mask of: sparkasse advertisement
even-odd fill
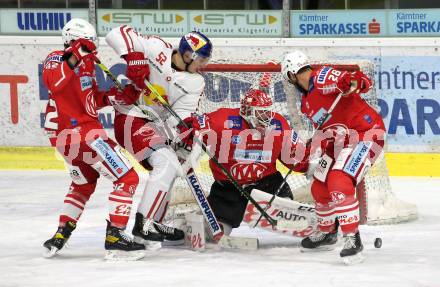
[[[431,9],[409,10],[353,10],[348,13],[342,11],[334,10],[304,11],[291,11],[291,37],[379,37],[440,36],[440,9]]]

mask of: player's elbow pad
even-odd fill
[[[119,27],[114,28],[106,35],[105,40],[107,43],[120,57],[134,51],[139,52],[144,52],[144,50],[140,40],[140,37],[130,26],[124,25]]]

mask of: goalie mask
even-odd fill
[[[272,100],[267,93],[257,89],[250,89],[241,101],[240,114],[249,124],[252,128],[263,127],[265,128],[269,126],[274,115],[273,108],[273,104]]]
[[[98,48],[98,40],[96,31],[94,27],[87,21],[80,18],[74,18],[67,22],[64,26],[62,30],[62,39],[65,47],[70,46],[71,41],[79,39],[86,39],[92,41]]]

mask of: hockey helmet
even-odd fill
[[[240,115],[254,128],[260,126],[267,127],[269,126],[274,115],[273,108],[273,102],[269,95],[265,92],[259,89],[250,89],[245,95],[241,102],[240,111]]]
[[[212,53],[212,44],[210,40],[205,35],[200,32],[192,31],[181,38],[178,49],[179,53],[183,55],[186,51],[190,51],[192,60],[195,60],[197,57],[210,58]]]
[[[80,39],[80,38],[89,40],[93,42],[98,47],[98,40],[96,31],[94,27],[87,21],[80,18],[74,18],[67,22],[64,26],[62,30],[62,39],[65,46],[69,46],[71,41],[74,40]]]
[[[281,72],[284,78],[288,81],[290,80],[288,76],[288,72],[290,72],[294,74],[297,74],[301,69],[306,67],[310,65],[308,57],[302,52],[300,51],[295,51],[285,55],[281,64]]]

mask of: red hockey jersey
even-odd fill
[[[327,120],[322,127],[322,130],[336,126],[341,126],[347,129],[351,129],[357,131],[362,139],[363,134],[370,129],[385,129],[381,116],[357,93],[354,92],[346,96],[343,96]],[[308,92],[302,96],[301,106],[301,110],[307,117],[313,121],[315,128],[320,119],[328,110],[340,92],[336,88],[336,84],[343,74],[348,72],[339,71],[328,66],[323,67],[313,71],[310,80]]]
[[[48,55],[43,64],[43,81],[49,92],[49,98],[46,109],[46,117],[44,127],[49,136],[52,146],[55,146],[56,138],[61,132],[67,129],[72,129],[73,132],[79,134],[78,140],[85,141],[88,132],[93,129],[104,130],[98,119],[97,109],[107,105],[104,99],[105,93],[98,91],[94,73],[92,74],[83,71],[82,66],[82,62],[73,70],[68,66],[67,62],[62,60],[63,51],[54,51]]]
[[[300,139],[298,135],[295,131],[291,130],[288,123],[284,117],[276,113],[271,121],[269,129],[263,134],[254,129],[251,129],[247,122],[239,115],[239,109],[222,108],[211,113],[198,117],[198,121],[201,132],[206,134],[203,138],[205,143],[211,147],[211,151],[215,151],[215,155],[221,164],[223,164],[239,184],[248,184],[259,180],[276,172],[276,163],[277,159],[290,168],[293,164],[297,164],[294,171],[305,171],[307,168],[305,145]],[[214,178],[219,181],[227,181],[228,179],[222,171],[212,159],[209,163]]]

